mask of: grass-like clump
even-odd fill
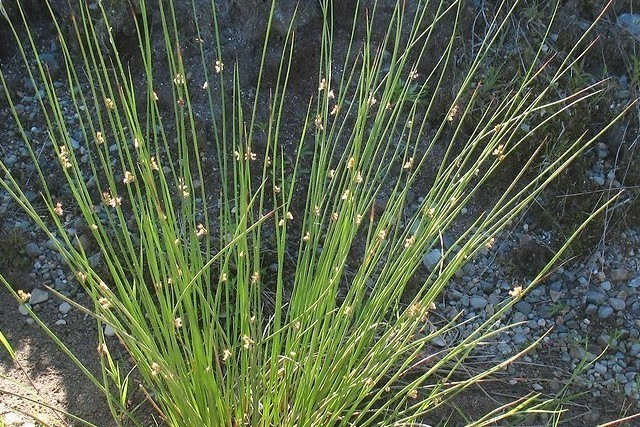
[[[138,1],[134,20],[143,70],[130,70],[113,39],[101,37],[109,32],[109,16],[102,1],[95,12],[82,0],[73,6],[72,31],[62,30],[53,12],[64,58],[64,85],[55,85],[38,54],[27,24],[9,21],[34,87],[45,91],[40,101],[53,151],[73,199],[63,201],[50,193],[38,155],[17,114],[13,114],[41,179],[42,199],[32,204],[4,164],[1,184],[53,241],[95,305],[88,310],[99,323],[99,347],[104,376],[94,381],[105,392],[115,419],[139,423],[126,403],[131,381],[110,355],[115,342],[105,339],[103,326],[111,327],[131,356],[161,418],[170,426],[319,426],[418,425],[452,397],[506,366],[514,359],[502,360],[474,375],[458,375],[472,349],[489,338],[503,312],[527,290],[517,289],[476,332],[448,348],[436,349],[430,343],[456,323],[430,328],[437,297],[458,269],[527,206],[598,135],[574,141],[532,174],[533,156],[490,208],[478,215],[443,254],[440,264],[418,285],[409,285],[427,252],[439,246],[442,234],[453,225],[462,208],[481,192],[513,152],[539,144],[537,132],[563,112],[594,94],[598,87],[587,87],[559,99],[554,87],[581,52],[576,50],[548,71],[541,45],[508,93],[487,94],[476,76],[507,24],[512,9],[501,3],[463,74],[455,70],[454,50],[463,1],[415,2],[409,14],[405,2],[398,1],[381,39],[375,37],[376,8],[356,12],[348,52],[334,54],[333,2],[321,1],[323,20],[316,93],[311,94],[298,128],[283,130],[295,41],[292,31],[286,34],[274,81],[265,84],[266,40],[253,98],[247,99],[239,65],[225,57],[219,40],[206,40],[217,45],[215,59],[200,46],[200,81],[190,80],[172,0]],[[553,402],[531,395],[468,423],[491,426],[507,417],[553,408]],[[87,249],[65,231],[73,215],[81,215],[104,261],[104,268],[93,268]],[[88,157],[84,164],[70,141],[66,116],[76,115]],[[150,15],[162,21],[165,55],[157,55],[152,48]],[[207,12],[218,33],[214,1],[210,11],[194,11],[197,34]],[[441,50],[429,70],[421,67],[436,38]],[[453,74],[460,77],[450,100],[442,97],[443,85]],[[191,99],[205,91],[206,121]],[[453,22],[444,44],[440,24]],[[210,168],[203,159],[205,144],[214,159]],[[7,99],[14,105],[4,75],[0,74]],[[160,105],[157,87],[169,86]],[[411,190],[421,195],[417,202],[407,201]],[[444,114],[436,112],[443,99],[449,104]],[[204,142],[202,126],[207,126],[212,139]],[[63,110],[60,98],[70,99]]]

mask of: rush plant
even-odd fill
[[[99,36],[110,33],[109,14],[101,0],[94,11],[84,0],[74,4],[70,32],[51,9],[64,62],[63,83],[53,81],[40,57],[26,20],[8,21],[34,89],[45,91],[39,102],[48,127],[48,146],[30,139],[17,112],[4,74],[0,74],[7,100],[41,181],[42,198],[32,203],[4,163],[0,184],[55,244],[94,304],[84,309],[98,321],[103,377],[93,381],[105,392],[115,420],[139,420],[126,407],[129,379],[111,357],[113,346],[125,345],[166,426],[362,426],[419,425],[456,395],[503,368],[514,359],[501,360],[472,376],[457,375],[474,348],[497,332],[494,325],[525,290],[517,289],[476,332],[448,348],[435,350],[431,342],[456,323],[430,329],[436,300],[457,270],[528,205],[597,135],[580,138],[533,174],[539,129],[599,90],[589,86],[566,98],[556,98],[555,85],[583,53],[579,44],[566,58],[554,61],[541,87],[539,72],[549,65],[541,47],[511,89],[487,99],[477,73],[506,27],[514,6],[501,2],[463,73],[455,69],[454,52],[464,1],[398,2],[389,16],[377,16],[377,7],[356,11],[347,51],[336,53],[332,1],[320,1],[323,21],[316,83],[306,106],[290,106],[291,67],[296,45],[292,30],[286,33],[275,78],[266,80],[270,27],[278,3],[273,1],[258,76],[249,100],[240,65],[226,57],[219,39],[205,41],[216,45],[214,56],[200,44],[200,58],[185,58],[173,0],[138,1],[131,18],[138,36],[140,69],[130,70],[113,38]],[[426,253],[438,246],[443,233],[451,228],[462,208],[482,192],[498,169],[524,148],[534,154],[486,211],[479,213],[424,281],[410,285]],[[489,425],[526,412],[554,409],[553,402],[532,394],[474,421],[473,425]],[[51,194],[39,154],[49,149],[72,197],[65,201]],[[104,260],[104,269],[92,266],[88,247],[65,231],[77,215],[82,218]],[[219,27],[214,0],[209,11],[193,10],[196,34],[207,19]],[[69,114],[83,135],[82,152],[70,141]],[[286,112],[302,108],[297,128],[283,130]],[[155,52],[151,37],[163,37],[166,53]],[[151,33],[151,18],[162,21],[163,34]],[[103,332],[107,324],[120,341],[108,341]],[[200,82],[191,77],[194,63],[200,63]],[[411,190],[420,195],[417,203],[407,200]],[[446,82],[451,98],[443,97]],[[432,65],[424,69],[428,54]]]

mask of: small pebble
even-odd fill
[[[624,300],[619,298],[610,298],[609,300],[609,304],[613,309],[617,311],[621,311],[625,309],[626,308],[626,304]]]
[[[104,326],[104,335],[110,337],[114,336],[115,335],[115,331],[112,326],[107,324],[107,325]]]
[[[423,257],[422,262],[424,267],[430,272],[434,270],[438,265],[441,259],[441,249],[433,249],[427,253]]]
[[[626,269],[622,268],[615,268],[610,271],[610,276],[612,280],[617,281],[624,281],[628,279],[629,277],[629,273]]]
[[[485,307],[488,303],[487,299],[483,297],[478,295],[475,295],[471,297],[469,301],[471,306],[475,309],[481,309]]]
[[[20,304],[18,308],[19,313],[25,316],[29,314],[27,306],[29,305],[25,304]]]
[[[602,306],[598,308],[597,313],[599,318],[604,319],[608,319],[614,313],[614,309],[612,307],[606,306]]]
[[[590,290],[586,292],[585,297],[586,304],[591,304],[600,305],[604,303],[606,299],[606,296],[602,292]]]
[[[31,242],[30,242],[25,245],[25,251],[26,255],[32,258],[35,258],[39,256],[42,252],[40,246],[35,243]]]
[[[31,296],[29,300],[29,303],[33,306],[48,300],[49,296],[48,292],[38,288],[36,288],[31,291]]]
[[[65,301],[66,302],[62,302],[59,307],[59,311],[63,314],[67,314],[71,309],[72,307],[69,303]]]

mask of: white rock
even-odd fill
[[[48,292],[38,288],[36,288],[32,290],[31,295],[29,302],[32,306],[41,303],[49,299],[49,294]]]
[[[66,302],[61,303],[59,307],[59,311],[64,314],[66,314],[70,311],[72,307],[69,303],[65,301]]]
[[[22,422],[19,415],[15,413],[9,412],[4,415],[4,424],[7,426],[11,426],[19,424]]]
[[[110,337],[115,335],[115,331],[112,326],[107,324],[104,328],[104,335]]]
[[[66,325],[67,323],[65,319],[60,319],[54,323],[57,325]]]

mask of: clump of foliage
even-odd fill
[[[32,82],[47,93],[41,100],[52,146],[74,200],[61,201],[50,193],[35,150],[16,114],[15,118],[39,173],[49,219],[44,220],[4,164],[1,185],[50,237],[95,304],[88,311],[98,321],[103,380],[93,379],[106,394],[115,419],[136,418],[126,407],[129,379],[111,357],[112,342],[104,338],[103,325],[111,327],[130,354],[165,423],[172,426],[416,425],[460,392],[506,366],[514,359],[503,360],[472,377],[454,377],[475,347],[489,338],[498,319],[523,292],[519,288],[477,331],[449,348],[434,350],[430,343],[456,323],[437,329],[429,328],[437,297],[458,269],[531,202],[595,137],[570,143],[529,182],[521,182],[527,163],[488,210],[478,215],[416,292],[408,294],[407,286],[427,252],[434,248],[468,201],[480,192],[504,162],[524,145],[536,144],[536,131],[597,91],[593,86],[559,99],[551,88],[572,65],[568,57],[541,91],[536,80],[544,64],[540,47],[513,91],[485,102],[479,120],[476,108],[482,85],[473,78],[506,25],[511,9],[502,3],[443,116],[434,117],[446,77],[453,67],[455,43],[463,2],[416,2],[408,13],[406,2],[398,1],[381,40],[373,40],[375,8],[355,19],[345,58],[333,54],[332,1],[321,1],[323,20],[317,88],[298,129],[283,131],[294,42],[291,31],[285,38],[275,85],[267,92],[263,83],[265,48],[252,102],[246,102],[238,65],[223,56],[218,39],[215,59],[200,50],[202,82],[188,79],[172,0],[153,3],[141,0],[135,17],[143,81],[128,69],[112,39],[107,56],[95,22],[109,29],[108,13],[98,1],[99,20],[83,0],[78,2],[72,17],[76,51],[56,22],[65,62],[65,91],[53,82],[37,55],[32,33],[19,37],[14,22],[9,22]],[[104,259],[106,271],[95,271],[84,248],[65,232],[70,212],[81,215]],[[192,99],[196,92],[206,92],[216,174],[203,167],[201,124]],[[472,425],[490,425],[504,418],[550,407],[533,394],[487,414]],[[88,154],[86,165],[70,142],[65,115],[76,114]],[[444,22],[454,23],[433,67],[424,71],[421,66]],[[150,40],[150,13],[161,19],[167,57],[156,57]],[[406,217],[409,190],[419,191],[422,197],[410,217]],[[159,106],[157,89],[162,83],[170,87],[163,102],[171,111]],[[269,103],[266,124],[256,119],[266,99]],[[4,75],[0,74],[8,101],[14,105]],[[64,96],[70,98],[71,112],[60,107]],[[218,33],[214,2],[209,13]],[[89,189],[88,180],[95,181],[99,194]],[[304,151],[310,155],[309,165],[300,160]]]

